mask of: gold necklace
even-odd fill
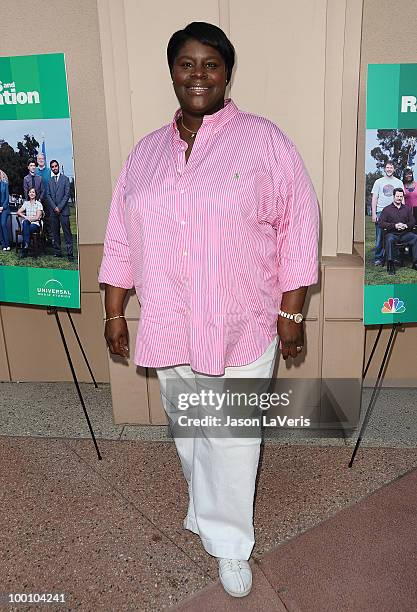
[[[195,138],[196,134],[197,134],[198,130],[197,131],[193,131],[186,127],[183,122],[183,118],[181,116],[181,124],[183,128],[191,134],[191,138]]]

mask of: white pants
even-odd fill
[[[214,437],[196,436],[194,437],[175,437],[175,442],[189,490],[189,501],[188,512],[184,522],[184,527],[199,535],[206,551],[215,557],[237,559],[249,559],[254,543],[253,514],[253,504],[261,441],[261,437]],[[188,364],[181,366],[157,369],[163,406],[169,416],[179,411],[172,398],[167,396],[167,381],[175,379],[179,383],[182,391],[190,393],[199,391],[207,378],[208,387],[212,377],[194,372]],[[254,391],[258,393],[266,391],[273,371],[277,346],[276,337],[263,355],[252,363],[242,366],[226,368],[224,376],[214,378],[242,378],[259,379]]]

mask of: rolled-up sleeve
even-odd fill
[[[125,222],[125,193],[126,179],[130,158],[128,158],[122,170],[115,187],[111,203],[105,236],[103,256],[98,279],[100,283],[105,283],[113,286],[127,289],[131,289],[134,285],[129,246]]]
[[[280,288],[283,292],[297,289],[303,286],[315,285],[318,280],[318,251],[319,229],[319,212],[317,198],[310,178],[299,154],[293,144],[288,152],[289,158],[286,190],[279,202],[279,223],[277,229],[277,247],[278,277]]]

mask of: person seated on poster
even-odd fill
[[[0,241],[1,247],[3,251],[10,251],[10,246],[8,226],[8,220],[10,215],[9,198],[9,193],[8,178],[6,174],[0,169]]]
[[[385,256],[383,245],[383,232],[380,227],[378,222],[380,215],[386,206],[390,205],[393,200],[393,189],[398,188],[403,189],[403,182],[394,176],[394,163],[389,160],[385,162],[384,170],[386,175],[376,180],[371,191],[372,195],[372,201],[371,205],[372,213],[372,220],[375,224],[376,233],[374,263],[376,266],[383,265],[383,261]]]
[[[41,202],[36,199],[36,189],[31,187],[28,191],[28,200],[24,202],[17,212],[18,217],[23,218],[22,227],[22,248],[20,252],[20,257],[25,258],[27,257],[28,253],[30,238],[31,234],[38,232],[41,230],[40,223],[43,213],[43,208]]]
[[[385,248],[387,259],[387,268],[388,274],[392,275],[396,273],[394,262],[394,244],[407,244],[410,248],[413,263],[412,268],[417,271],[417,235],[409,231],[415,226],[415,220],[411,209],[404,204],[404,190],[396,187],[393,191],[394,201],[388,206],[384,208],[379,217],[378,225],[382,231],[386,230],[385,243]]]
[[[36,199],[41,202],[45,195],[42,178],[36,174],[36,164],[34,158],[29,158],[27,166],[28,168],[28,174],[24,177],[23,182],[23,189],[25,200],[28,201],[28,192],[30,188],[35,188],[36,192]]]
[[[73,239],[70,224],[70,208],[69,204],[70,186],[68,177],[59,173],[59,163],[55,160],[51,160],[50,165],[52,175],[48,182],[47,195],[47,201],[49,209],[53,242],[54,254],[55,257],[62,257],[60,230],[60,226],[62,228],[66,245],[68,261],[74,261],[73,248]]]
[[[413,172],[411,168],[406,168],[403,173],[404,195],[404,201],[405,205],[412,209],[417,209],[417,184],[414,180]]]

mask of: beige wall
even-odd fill
[[[97,270],[102,252],[103,226],[111,190],[110,168],[97,4],[95,0],[60,0],[54,3],[38,0],[32,7],[22,0],[12,0],[2,12],[0,22],[1,54],[5,56],[57,52],[65,52],[72,122],[78,212],[81,267],[82,311],[73,316],[98,380],[108,381],[108,366],[105,346],[102,336],[102,314],[97,277]],[[43,309],[2,304],[0,311],[2,325],[0,329],[0,380],[71,380],[71,376],[60,341],[55,320]],[[88,372],[83,363],[63,315],[76,368],[81,380],[89,380]]]
[[[352,253],[356,133],[362,0],[299,0],[289,3],[284,0],[255,3],[251,0],[189,0],[179,3],[169,3],[164,0],[98,0],[112,180],[113,184],[134,142],[169,121],[177,107],[166,62],[166,46],[171,34],[192,20],[206,20],[221,26],[230,36],[237,50],[237,63],[229,93],[242,108],[269,117],[285,130],[299,147],[313,180],[322,211],[322,254],[333,257],[338,253]]]

